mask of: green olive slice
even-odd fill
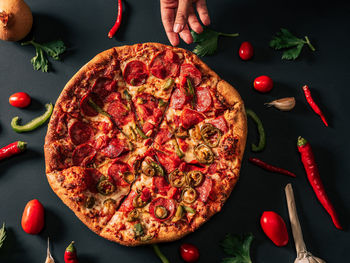
[[[133,210],[129,212],[127,219],[128,222],[132,222],[137,220],[139,217],[139,213],[137,209],[133,209]]]
[[[167,218],[168,214],[168,212],[166,208],[163,206],[159,205],[155,207],[154,212],[155,217],[157,217],[159,219],[163,219]]]
[[[115,187],[114,184],[107,179],[103,179],[105,180],[101,180],[97,185],[97,189],[99,193],[106,196],[111,194],[115,191]]]
[[[202,138],[206,145],[207,145],[210,147],[217,147],[220,141],[222,135],[220,130],[211,124],[209,123],[207,123],[203,125],[202,126],[200,130],[200,131]]]
[[[190,204],[194,202],[197,198],[197,193],[195,189],[191,187],[189,187],[185,188],[182,192],[182,199],[185,203]]]
[[[136,195],[133,200],[133,205],[135,208],[139,208],[144,207],[147,203],[146,201],[142,200],[141,193],[140,193]]]
[[[203,164],[209,164],[213,163],[214,159],[214,155],[212,151],[207,145],[203,144],[198,144],[194,149],[194,154],[198,162],[199,162]]]
[[[180,188],[185,184],[186,180],[185,174],[177,169],[174,170],[174,171],[169,174],[169,182],[171,186],[178,188]]]
[[[133,183],[135,179],[135,174],[129,171],[125,172],[123,174],[123,180],[129,184]]]
[[[195,187],[201,184],[203,180],[204,177],[202,172],[197,170],[194,170],[189,172],[188,171],[187,176],[188,183],[191,187]]]

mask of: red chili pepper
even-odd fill
[[[298,137],[297,146],[299,151],[301,155],[301,159],[303,164],[309,181],[318,199],[322,205],[326,210],[331,217],[334,224],[338,229],[342,229],[342,226],[341,226],[334,208],[329,199],[325,191],[325,189],[320,177],[317,165],[315,161],[313,152],[311,146],[306,140],[300,136]]]
[[[328,127],[328,124],[326,119],[323,113],[313,99],[311,95],[311,93],[308,86],[306,85],[305,84],[302,88],[304,92],[306,99],[308,103],[311,107],[315,113],[319,115],[325,125]]]
[[[285,169],[278,167],[274,166],[263,161],[257,158],[249,158],[249,161],[258,166],[268,171],[274,172],[290,176],[295,177],[297,176],[293,173]]]
[[[76,248],[74,246],[74,241],[72,241],[66,249],[65,251],[64,258],[65,263],[78,263],[77,253],[76,252]]]
[[[7,158],[16,154],[18,154],[24,151],[26,148],[27,143],[25,142],[20,141],[16,141],[0,149],[0,160]]]
[[[117,18],[115,23],[109,32],[108,35],[109,38],[112,38],[115,34],[119,28],[121,23],[122,17],[122,1],[120,0],[118,0],[118,13]]]

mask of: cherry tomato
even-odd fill
[[[24,231],[29,234],[38,234],[43,229],[44,225],[44,208],[42,204],[36,199],[29,201],[25,207],[23,212],[21,224]]]
[[[262,215],[260,221],[261,226],[264,232],[272,241],[276,246],[285,246],[288,242],[289,239],[287,230],[286,225],[284,221],[281,216],[280,216],[276,213],[272,211],[265,211]]]
[[[180,252],[182,259],[186,262],[196,262],[199,258],[199,251],[197,247],[191,244],[185,243],[180,246]]]
[[[31,102],[31,98],[30,97],[27,93],[23,92],[19,92],[10,96],[9,101],[10,104],[15,107],[24,108],[28,106]]]
[[[254,88],[258,91],[264,93],[269,92],[273,87],[273,82],[271,78],[265,75],[257,77],[254,81]]]
[[[242,43],[239,49],[239,55],[242,60],[248,60],[252,58],[254,53],[254,50],[252,44],[249,42],[246,41]]]

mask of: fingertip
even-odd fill
[[[174,23],[173,32],[175,33],[179,33],[183,30],[184,26],[184,25],[177,23],[175,25]]]
[[[210,17],[208,16],[204,18],[203,18],[202,22],[205,26],[209,26],[211,22],[210,19]]]

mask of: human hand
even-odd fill
[[[206,0],[160,0],[160,5],[162,22],[168,38],[170,42],[173,46],[177,46],[179,43],[179,35],[188,45],[194,41],[190,32],[190,28],[194,31],[199,34],[203,31],[203,29],[196,16],[195,11],[197,12],[202,23],[206,26],[210,24],[210,20],[209,15],[206,4]]]

